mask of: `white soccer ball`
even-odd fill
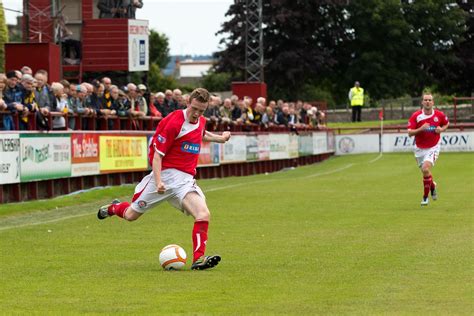
[[[185,266],[187,257],[186,253],[184,249],[178,245],[173,244],[164,247],[161,251],[159,257],[159,261],[162,267],[166,270],[180,270]]]

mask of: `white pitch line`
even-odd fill
[[[0,227],[0,232],[16,228],[21,228],[30,226],[34,226],[43,224],[47,224],[61,221],[70,219],[93,215],[96,211],[92,212],[60,217],[43,221],[31,222],[22,224]],[[237,184],[211,188],[203,191],[207,192],[211,192],[233,188],[245,185],[261,183],[277,181],[281,179],[268,179],[263,180],[259,180],[250,182],[240,183]],[[343,167],[333,170],[325,172],[316,173],[306,176],[298,178],[312,178],[317,176],[321,176],[333,174],[342,171],[351,167],[355,164],[351,163]],[[31,216],[31,214],[28,215]]]
[[[319,176],[332,174],[345,170],[354,166],[354,162],[343,167],[333,170],[330,171],[317,173],[306,176],[303,178],[311,178]]]
[[[54,219],[44,221],[34,222],[27,223],[23,224],[0,227],[0,231],[2,231],[14,228],[20,228],[28,226],[33,226],[38,225],[51,223],[69,219],[74,218],[81,217],[93,214],[94,213],[84,213],[82,214],[73,215],[69,216],[61,217]]]
[[[380,153],[377,157],[372,160],[371,160],[367,163],[372,163],[377,161],[378,160],[383,157],[382,153]]]

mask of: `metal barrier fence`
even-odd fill
[[[48,126],[46,130],[70,130],[70,120],[74,122],[74,130],[91,131],[122,130],[155,131],[162,118],[148,116],[136,118],[115,116],[115,115],[105,117],[101,116],[89,116],[56,112],[51,112],[46,116]],[[319,129],[308,126],[292,128],[283,126],[272,126],[266,127],[256,124],[213,123],[208,122],[206,129],[210,131],[256,132],[265,131],[269,132],[316,131]],[[20,117],[18,113],[13,113],[4,111],[0,111],[0,132],[2,128],[3,117],[7,115],[12,117],[15,130],[19,130]],[[28,121],[26,130],[31,131],[35,131],[39,130],[36,120],[35,113],[29,113],[27,117]],[[65,118],[65,126],[61,128],[53,128],[53,119],[57,117],[61,117]]]

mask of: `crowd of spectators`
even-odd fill
[[[33,125],[37,130],[57,129],[55,130],[96,129],[86,125],[92,123],[86,118],[101,118],[108,122],[105,129],[124,128],[120,126],[113,125],[113,121],[107,119],[128,118],[132,123],[142,119],[153,118],[159,120],[175,110],[186,108],[189,95],[183,93],[178,89],[161,92],[150,92],[144,84],[129,83],[122,87],[115,86],[109,77],[76,84],[63,80],[48,85],[48,72],[39,69],[35,74],[27,65],[20,70],[14,70],[0,75],[0,111],[2,119],[0,129],[5,130],[31,130]],[[239,98],[235,95],[224,99],[214,94],[204,115],[208,123],[208,130],[228,130],[233,129],[244,130],[265,130],[277,127],[293,130],[300,128],[313,128],[324,129],[325,114],[309,103],[300,101],[295,102],[273,101],[268,102],[262,96],[254,102],[250,97]],[[139,129],[139,125],[135,124],[132,128]],[[81,126],[76,126],[79,118]]]

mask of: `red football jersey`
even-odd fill
[[[430,128],[415,135],[415,143],[418,148],[429,148],[433,147],[439,143],[440,139],[440,134],[435,132],[437,126],[443,126],[448,124],[448,119],[446,115],[442,112],[438,110],[433,109],[433,113],[429,115],[424,114],[423,110],[419,110],[412,114],[409,120],[408,125],[408,129],[416,129],[420,127],[426,123],[430,123]]]
[[[162,170],[174,168],[192,175],[196,175],[196,169],[201,146],[206,124],[206,119],[201,116],[198,122],[194,124],[189,122],[186,118],[186,110],[177,110],[165,117],[159,124],[151,142],[149,150],[149,160],[151,165],[156,151],[162,155]]]

